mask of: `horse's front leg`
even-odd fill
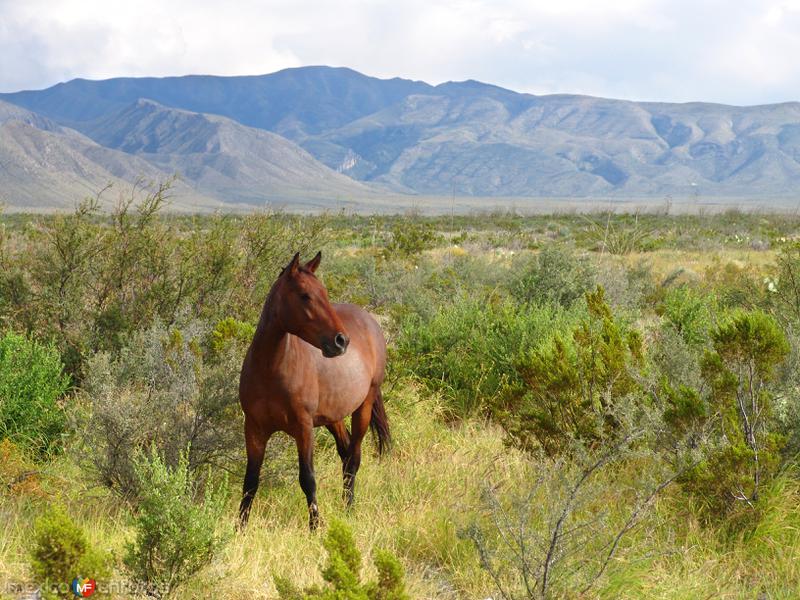
[[[247,464],[243,487],[243,493],[239,511],[239,527],[244,529],[248,520],[251,506],[259,485],[260,472],[265,452],[266,445],[271,435],[271,431],[265,431],[257,425],[253,419],[245,417],[245,437],[247,456]]]
[[[301,425],[294,437],[297,445],[299,464],[299,481],[302,489],[306,496],[309,515],[309,527],[311,531],[316,530],[319,525],[319,513],[316,496],[316,486],[313,459],[314,444],[313,423],[309,422]]]

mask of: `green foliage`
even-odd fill
[[[396,221],[392,229],[392,237],[385,249],[384,254],[387,258],[396,255],[402,257],[409,258],[417,256],[423,252],[436,246],[440,238],[432,224],[415,218],[407,218]]]
[[[556,333],[548,345],[531,349],[514,365],[526,387],[523,393],[509,396],[500,412],[501,422],[515,445],[530,450],[541,447],[550,456],[566,450],[573,438],[589,441],[600,440],[608,429],[615,427],[615,420],[607,415],[616,400],[640,390],[634,374],[643,364],[641,333],[633,329],[627,329],[613,316],[604,296],[603,288],[586,294],[587,315],[572,331],[569,337]]]
[[[255,333],[255,326],[250,323],[239,321],[231,317],[227,317],[217,323],[211,333],[210,349],[217,354],[221,353],[231,344],[247,347],[252,340]]]
[[[595,270],[587,258],[577,256],[574,251],[557,244],[549,244],[543,248],[535,258],[522,265],[515,265],[515,278],[512,284],[512,292],[515,298],[523,302],[546,303],[555,303],[568,307],[581,298],[585,293],[593,288],[596,275]]]
[[[396,346],[395,362],[402,361],[396,368],[402,373],[414,376],[430,389],[443,395],[451,417],[464,417],[488,408],[505,393],[508,387],[518,387],[520,383],[518,373],[513,367],[523,352],[539,343],[554,329],[571,320],[571,314],[557,306],[520,305],[507,301],[482,300],[478,298],[459,297],[450,306],[427,319],[414,316],[404,321]]]
[[[718,517],[728,515],[735,504],[753,507],[758,499],[761,486],[775,476],[780,460],[781,436],[773,431],[772,408],[773,393],[771,388],[777,368],[789,354],[789,345],[785,335],[773,317],[761,312],[737,311],[711,333],[713,348],[707,351],[702,363],[703,377],[710,389],[711,408],[718,417],[715,444],[704,459],[686,478],[686,487],[699,499],[710,515]]]
[[[327,585],[323,587],[313,586],[301,591],[289,581],[279,576],[275,576],[275,583],[281,599],[286,600],[410,600],[405,590],[403,569],[397,558],[388,552],[377,549],[373,560],[379,576],[375,582],[362,583],[360,577],[362,560],[353,538],[352,531],[342,521],[334,520],[330,525],[323,544],[328,554],[328,562],[321,573]]]
[[[16,444],[28,449],[39,458],[45,458],[60,448],[62,435],[66,427],[66,414],[58,402],[69,386],[70,378],[64,374],[60,356],[53,346],[42,344],[31,338],[8,332],[0,337],[0,438],[8,437]]]
[[[198,500],[198,486],[193,480],[186,455],[182,455],[174,468],[170,468],[153,446],[149,454],[139,453],[135,463],[135,473],[139,482],[140,496],[135,524],[136,538],[127,545],[125,563],[134,579],[144,585],[150,594],[157,597],[169,596],[175,588],[209,563],[224,543],[224,538],[217,534],[218,524],[225,511],[229,492],[225,481],[217,487],[206,485],[202,498]]]
[[[54,597],[69,598],[74,597],[69,590],[69,583],[76,577],[82,576],[98,580],[104,579],[109,573],[109,557],[92,548],[85,534],[80,527],[73,522],[61,508],[54,507],[36,521],[33,530],[33,546],[31,551],[30,564],[32,575],[42,587],[45,597]]]
[[[203,359],[202,342],[209,337],[200,323],[192,323],[181,328],[168,328],[157,322],[151,327],[133,335],[115,358],[107,353],[99,353],[90,360],[84,391],[90,410],[89,419],[81,438],[90,450],[87,454],[101,482],[126,497],[136,497],[140,492],[132,461],[136,454],[154,444],[168,465],[177,467],[181,454],[187,451],[187,467],[198,474],[204,466],[230,460],[239,453],[242,424],[236,385],[241,364],[241,353],[236,347],[222,348],[212,362]]]
[[[709,331],[713,324],[712,315],[715,311],[715,298],[705,295],[690,286],[683,285],[668,289],[659,308],[666,322],[676,330],[690,347],[697,348],[706,344],[709,336]]]
[[[673,387],[666,380],[663,384],[663,397],[665,404],[663,415],[664,422],[675,432],[682,433],[695,429],[708,418],[708,406],[696,389],[683,385]]]
[[[97,351],[117,352],[132,333],[147,327],[157,320],[171,325],[187,310],[196,318],[216,322],[228,316],[243,321],[254,321],[279,268],[296,251],[308,253],[326,242],[326,217],[304,217],[265,212],[242,217],[218,216],[187,224],[160,214],[168,203],[168,184],[162,184],[141,199],[136,191],[120,201],[106,218],[98,198],[83,201],[74,212],[40,219],[17,235],[15,252],[6,252],[0,284],[0,316],[16,327],[36,330],[42,337],[55,339],[69,373],[82,380],[86,360]]]

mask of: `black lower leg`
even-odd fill
[[[243,493],[239,511],[239,522],[242,527],[247,523],[249,516],[251,506],[259,485],[261,463],[259,461],[257,465],[250,461],[248,461],[243,487]]]
[[[348,507],[352,506],[354,500],[354,496],[356,475],[360,465],[361,454],[360,448],[349,455],[343,464],[344,486],[344,498],[345,502]]]
[[[299,480],[301,487],[306,497],[309,513],[309,526],[312,531],[318,527],[319,523],[319,513],[316,498],[316,487],[315,476],[312,464],[301,459],[300,464]]]

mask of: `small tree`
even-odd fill
[[[789,355],[789,345],[785,335],[773,318],[760,311],[749,312],[739,311],[712,332],[713,348],[706,353],[702,363],[703,377],[710,386],[712,407],[719,416],[720,447],[712,452],[705,466],[695,473],[695,482],[704,484],[699,488],[712,493],[709,503],[716,508],[721,508],[731,499],[745,502],[751,506],[757,501],[762,482],[774,474],[778,466],[780,442],[779,436],[769,430],[772,396],[770,385],[774,379],[776,368]]]

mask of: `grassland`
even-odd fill
[[[685,354],[700,363],[703,352],[713,348],[710,330],[735,311],[763,310],[779,321],[792,346],[786,365],[797,355],[794,318],[769,288],[796,244],[800,219],[783,215],[728,213],[709,215],[561,214],[520,216],[512,213],[443,217],[334,215],[307,217],[278,214],[244,217],[142,216],[134,211],[118,219],[89,211],[86,216],[60,217],[13,214],[4,217],[0,238],[0,327],[52,343],[59,352],[74,384],[58,404],[68,414],[59,450],[42,459],[12,438],[0,442],[0,597],[21,597],[15,590],[38,584],[30,568],[33,522],[51,506],[62,506],[95,547],[107,553],[117,597],[131,597],[124,557],[136,533],[137,501],[105,486],[91,459],[105,433],[96,428],[97,355],[117,356],[156,321],[181,330],[198,321],[211,331],[225,318],[252,324],[266,289],[292,247],[324,249],[321,275],[333,299],[364,304],[379,318],[390,342],[390,372],[384,391],[394,438],[393,452],[379,459],[370,441],[358,478],[356,507],[346,511],[341,500],[341,466],[329,433],[318,430],[315,464],[323,525],[336,517],[350,525],[365,559],[381,547],[401,559],[410,598],[478,599],[503,598],[469,535],[476,527],[496,538],[497,507],[487,496],[507,507],[521,494],[535,507],[545,506],[563,492],[558,477],[572,468],[573,461],[518,447],[497,407],[513,387],[505,368],[522,360],[511,352],[532,352],[585,317],[584,289],[602,285],[611,310],[622,325],[642,331],[647,358],[637,375],[639,403],[651,404],[648,382],[680,376],[656,356],[669,320],[668,296],[683,287],[702,297],[710,315],[700,347]],[[710,519],[688,485],[677,479],[652,499],[620,542],[606,571],[585,591],[567,573],[547,591],[547,598],[794,598],[800,596],[800,488],[794,460],[796,381],[787,365],[774,385],[775,429],[784,441],[778,466],[763,485],[753,517],[734,527],[727,519]],[[233,534],[244,453],[233,440],[204,482],[227,480],[233,490],[216,528],[224,543],[203,568],[172,590],[173,598],[276,598],[274,573],[305,586],[319,582],[326,559],[322,534],[308,532],[304,499],[297,483],[295,450],[286,437],[274,437],[248,530]],[[583,511],[598,519],[585,521],[592,535],[618,531],[630,514],[625,507],[644,489],[644,478],[670,462],[651,448],[601,471]],[[592,282],[578,282],[574,300],[559,302],[535,297],[520,314],[522,276],[549,277],[560,295],[579,265],[588,265]],[[246,344],[233,340],[228,363],[204,355],[202,368],[219,369],[234,441],[241,424],[235,410],[236,365]],[[187,289],[166,320],[162,301],[134,293],[153,283],[150,270],[171,260],[187,268],[165,272],[157,288],[169,299],[173,277]],[[466,327],[470,301],[480,308],[475,320],[488,322],[487,336],[520,336],[486,353],[477,339],[448,333]],[[566,255],[564,270],[543,273],[539,257],[556,247]],[[565,566],[594,561],[599,551],[588,542],[573,550]],[[452,345],[463,371],[431,375]],[[519,567],[511,558],[503,563],[502,582],[514,581]],[[437,352],[426,349],[410,333],[428,332]],[[548,514],[534,513],[530,527],[546,529]],[[553,475],[538,491],[530,492],[544,472]],[[70,268],[80,276],[54,286]],[[107,290],[108,304],[94,303],[99,290]],[[541,317],[549,302],[559,319]],[[137,390],[119,387],[120,403]],[[467,407],[459,402],[467,393],[478,400]],[[367,559],[366,576],[375,570]]]

